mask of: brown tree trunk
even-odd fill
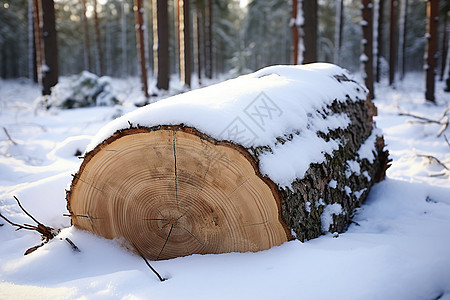
[[[42,0],[42,19],[43,23],[42,28],[42,32],[44,55],[44,64],[42,68],[42,83],[43,87],[42,94],[45,95],[51,95],[51,87],[57,84],[58,80],[58,60],[57,39],[56,28],[55,15],[54,0]]]
[[[167,0],[153,0],[153,43],[154,47],[154,74],[157,78],[157,88],[165,90],[169,89],[169,52],[169,36],[168,13],[168,5]]]
[[[292,63],[295,65],[299,64],[298,63],[298,53],[299,49],[298,45],[299,41],[299,35],[297,23],[298,6],[298,2],[297,0],[293,0],[292,3],[292,17],[291,21],[292,33]]]
[[[315,62],[317,61],[317,49],[318,27],[318,5],[317,0],[303,0],[302,5],[304,20],[303,30],[304,36],[304,46],[305,48],[303,56],[303,64]]]
[[[438,24],[439,0],[427,0],[427,43],[425,68],[426,72],[426,87],[425,96],[426,100],[434,102],[435,100],[435,72],[437,56],[437,34]]]
[[[401,64],[400,75],[400,79],[403,80],[406,72],[406,41],[407,35],[408,7],[408,0],[402,0],[405,1],[401,4],[403,5],[402,12],[403,12],[402,19],[402,46],[400,50],[401,50]]]
[[[373,66],[373,17],[373,4],[371,0],[362,0],[362,4],[361,8],[363,21],[362,20],[363,37],[362,44],[363,50],[363,54],[361,58],[361,62],[363,63],[364,71],[363,77],[365,82],[366,87],[369,89],[369,95],[370,99],[375,99],[374,89]]]
[[[98,15],[97,10],[97,0],[94,0],[94,16],[95,34],[97,50],[97,60],[99,76],[104,76],[103,57],[103,53],[101,43],[101,37],[100,32]]]
[[[43,53],[43,48],[41,34],[41,0],[33,0],[33,10],[34,28],[35,54],[36,60],[36,66],[37,82],[42,85],[42,65],[44,60]]]
[[[398,4],[398,0],[391,0],[391,16],[390,23],[389,46],[389,85],[393,85],[395,80],[395,68],[397,61],[397,38],[396,40],[397,32],[397,16]]]
[[[377,47],[376,68],[376,82],[380,82],[381,78],[381,59],[383,52],[384,38],[383,40],[384,29],[383,31],[384,25],[384,4],[385,0],[379,0],[378,13],[378,17],[377,24],[378,22],[377,33]]]
[[[87,17],[86,12],[87,14],[86,5],[86,0],[82,0],[82,5],[83,11],[82,16],[84,28],[84,68],[89,71],[92,71],[90,44],[89,33],[89,26]]]
[[[199,86],[203,85],[202,84],[202,61],[201,44],[202,46],[201,40],[202,34],[201,36],[201,31],[202,17],[201,13],[202,11],[201,7],[197,4],[196,10],[194,32],[194,37],[195,53],[197,70],[198,82]]]
[[[442,45],[441,50],[442,48],[441,54],[442,52],[441,59],[440,82],[441,81],[445,80],[444,79],[445,68],[447,59],[448,49],[448,37],[447,39],[448,33],[448,12],[445,12],[443,22],[442,29],[443,27]]]
[[[142,89],[147,102],[150,97],[148,91],[148,84],[146,64],[145,47],[144,31],[143,12],[144,14],[143,0],[134,0],[135,19],[136,37],[136,45],[139,58],[140,66],[140,70]]]
[[[212,0],[205,0],[207,1],[205,17],[206,22],[205,23],[205,40],[204,38],[205,44],[205,76],[210,79],[212,78],[213,72],[213,40],[212,27],[213,13]]]
[[[334,63],[338,65],[339,65],[340,61],[340,54],[342,46],[343,29],[344,21],[344,4],[343,0],[338,0],[336,6],[337,6],[336,13],[336,20],[334,46]]]
[[[179,54],[180,70],[181,84],[190,88],[191,84],[191,64],[190,29],[190,19],[189,0],[178,0],[178,18],[179,40]]]
[[[153,260],[166,259],[193,254],[260,251],[293,239],[292,233],[300,240],[312,239],[326,232],[342,232],[348,226],[352,213],[366,198],[372,185],[383,177],[388,161],[382,138],[373,133],[373,115],[376,110],[371,100],[342,98],[321,107],[311,109],[311,115],[319,113],[328,115],[347,114],[349,121],[348,126],[326,132],[317,132],[317,136],[327,142],[339,140],[343,143],[320,163],[311,163],[302,178],[293,179],[290,189],[279,185],[267,175],[263,176],[258,163],[264,153],[272,151],[269,145],[246,148],[243,144],[248,137],[239,137],[233,128],[240,126],[237,118],[214,139],[196,128],[162,123],[151,127],[135,126],[118,131],[85,155],[84,160],[67,194],[67,205],[73,225],[107,238],[124,239],[124,245]],[[248,106],[249,94],[237,95],[230,85],[243,83],[234,81],[223,84],[233,96],[230,101],[239,102],[252,117],[254,112],[265,122],[271,122],[265,111],[274,115],[273,110],[280,112],[275,102],[264,96],[252,102],[255,106]],[[305,131],[302,124],[295,130],[290,128],[289,133],[274,139],[273,145],[295,147],[301,153],[301,146],[290,142]],[[363,88],[337,72],[333,78],[333,87],[354,90]],[[329,212],[332,207],[340,207],[340,212]],[[204,109],[197,106],[200,111],[190,111],[193,115]],[[214,89],[210,89],[212,100],[214,100]],[[316,97],[323,97],[319,89]],[[302,89],[295,82],[297,91]],[[328,79],[331,75],[327,73],[323,75]],[[294,86],[283,86],[288,90]],[[166,111],[170,119],[173,115]],[[227,91],[216,86],[221,91]]]

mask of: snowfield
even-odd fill
[[[443,93],[443,84],[438,81],[436,89],[437,105],[424,101],[424,79],[422,74],[411,74],[393,90],[384,83],[376,86],[374,101],[378,108],[377,126],[382,130],[393,162],[387,173],[387,178],[373,187],[366,202],[356,213],[348,230],[340,235],[327,235],[306,242],[292,241],[260,253],[234,253],[215,255],[196,255],[150,263],[167,280],[161,283],[139,256],[124,249],[115,241],[104,239],[72,227],[66,210],[65,191],[82,161],[78,157],[104,125],[127,112],[134,111],[133,95],[138,95],[140,87],[137,80],[112,80],[118,97],[124,104],[120,106],[82,108],[70,110],[53,109],[46,111],[35,108],[33,104],[40,92],[38,87],[22,80],[0,81],[0,186],[0,212],[12,221],[21,224],[34,224],[17,206],[13,196],[17,196],[25,208],[42,223],[62,230],[59,236],[28,256],[22,254],[29,248],[41,243],[37,232],[15,229],[0,218],[0,236],[0,299],[428,299],[450,299],[450,146],[444,138],[444,133],[450,140],[450,129],[446,129],[441,136],[436,136],[443,125],[418,123],[419,119],[398,113],[407,113],[439,120],[444,109],[450,105],[450,93]],[[82,252],[75,252],[64,239],[69,237]]]

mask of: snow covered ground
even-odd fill
[[[131,95],[139,94],[139,86],[136,80],[115,80],[115,86],[125,104],[121,106],[42,111],[33,109],[33,101],[39,94],[39,88],[24,81],[0,81],[0,212],[14,222],[32,224],[31,220],[19,210],[13,196],[17,196],[25,208],[42,223],[55,228],[63,228],[59,236],[30,255],[22,256],[25,250],[40,243],[40,235],[31,231],[16,231],[0,218],[0,238],[0,299],[298,299],[450,299],[450,173],[431,156],[436,158],[450,169],[450,148],[443,136],[436,137],[441,125],[410,123],[419,120],[408,116],[399,116],[399,112],[414,114],[438,120],[443,110],[450,105],[450,93],[444,93],[442,82],[437,85],[437,105],[426,103],[423,90],[424,82],[422,74],[411,74],[394,90],[383,84],[376,86],[377,126],[383,130],[393,163],[384,181],[374,186],[365,204],[358,210],[348,231],[336,237],[328,235],[303,243],[294,240],[260,253],[235,253],[216,255],[196,255],[151,263],[167,280],[161,283],[148,268],[140,257],[123,249],[116,243],[70,227],[70,218],[65,217],[65,190],[72,179],[70,174],[76,172],[81,162],[76,156],[105,123],[133,109]],[[82,251],[74,252],[64,240],[68,236]],[[450,140],[450,128],[444,132]]]

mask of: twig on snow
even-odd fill
[[[132,243],[132,244],[134,248],[141,257],[145,262],[146,264],[151,270],[158,278],[161,282],[165,281],[166,279],[164,278],[153,268],[145,257],[140,250],[136,247],[134,243]]]
[[[431,155],[427,155],[417,154],[418,157],[422,157],[427,158],[430,160],[434,160],[435,161],[445,169],[448,170],[450,169],[442,162],[437,158],[436,157]]]
[[[448,127],[449,127],[450,123],[450,119],[447,115],[448,112],[450,112],[450,106],[443,111],[439,120],[434,120],[426,117],[420,116],[413,114],[404,112],[400,112],[399,115],[402,116],[409,116],[414,118],[420,120],[419,124],[430,124],[428,123],[442,125],[437,134],[439,138]]]
[[[8,139],[12,144],[16,146],[17,144],[18,146],[17,142],[14,141],[9,134],[6,128],[7,127],[3,127],[3,131],[4,131]]]
[[[445,134],[444,135],[443,134],[444,138],[450,148],[450,143]]]
[[[0,217],[12,226],[17,227],[16,231],[17,230],[23,229],[37,231],[41,235],[43,242],[39,245],[30,248],[23,254],[25,255],[29,254],[33,252],[58,235],[60,231],[59,229],[55,229],[51,227],[45,225],[40,222],[24,209],[19,200],[16,196],[13,196],[21,210],[37,224],[37,226],[33,225],[25,224],[18,224],[11,221],[0,213]],[[74,243],[67,238],[65,240],[71,245],[74,250],[79,251],[78,247]]]

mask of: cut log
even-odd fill
[[[113,121],[101,130],[90,146],[67,194],[67,203],[73,225],[109,239],[120,239],[125,246],[153,260],[166,259],[194,254],[259,251],[281,244],[295,237],[303,241],[328,232],[341,232],[345,230],[355,209],[364,201],[372,185],[383,177],[388,161],[382,136],[374,129],[372,117],[376,111],[371,101],[366,99],[366,89],[350,79],[344,70],[328,64],[315,64],[306,66],[267,68],[253,74],[154,103]]]

